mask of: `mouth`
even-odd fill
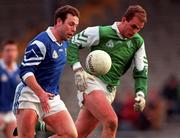
[[[68,37],[72,37],[74,35],[72,34],[67,34]]]

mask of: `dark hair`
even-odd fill
[[[72,14],[70,15],[77,16],[79,18],[80,17],[80,13],[79,12],[77,8],[76,10],[76,8],[69,5],[64,5],[66,6],[63,6],[59,8],[55,11],[54,18],[54,24],[56,24],[57,18],[59,18],[64,22],[67,17],[67,14]]]
[[[129,6],[124,15],[124,16],[128,22],[129,21],[134,17],[138,17],[142,22],[147,22],[147,15],[145,10],[139,5],[133,5]]]
[[[4,50],[5,46],[8,45],[16,45],[17,44],[16,41],[9,39],[8,40],[4,40],[1,44],[1,50]]]

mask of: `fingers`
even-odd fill
[[[53,100],[53,99],[55,95],[50,93],[48,93],[49,100]]]
[[[81,91],[81,92],[86,91],[84,90],[88,87],[87,80],[89,79],[93,81],[95,80],[93,76],[84,71],[79,71],[75,73],[75,83],[77,87],[77,89]]]
[[[83,71],[81,74],[77,74],[75,77],[75,83],[76,85],[78,90],[83,91],[87,88],[87,78],[85,73],[84,75]]]
[[[135,100],[136,102],[140,103],[141,102],[140,97],[136,97]]]
[[[139,112],[143,111],[142,110],[141,106],[137,103],[135,103],[134,106],[134,111]]]
[[[95,81],[95,79],[92,75],[88,74],[87,77],[87,79],[89,79],[93,81]]]
[[[134,110],[137,112],[142,112],[145,106],[145,99],[141,97],[136,97],[135,99]]]
[[[50,110],[50,106],[48,102],[49,101],[45,101],[41,103],[42,108],[45,113],[48,113]]]
[[[48,113],[50,110],[49,99],[53,98],[54,96],[54,94],[49,93],[45,92],[47,93],[43,93],[45,94],[40,98],[42,110],[46,113]]]
[[[77,89],[81,91],[83,91],[87,88],[87,84],[85,80],[81,80],[83,81],[76,83]]]
[[[83,92],[87,87],[87,78],[85,74],[83,77],[83,84],[82,82],[83,86]]]
[[[49,97],[54,97],[54,94],[50,93],[47,93]]]

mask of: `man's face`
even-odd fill
[[[141,22],[138,17],[134,16],[136,17],[134,17],[129,21],[128,22],[124,16],[121,23],[122,27],[122,31],[119,33],[121,33],[123,37],[128,38],[130,38],[141,30],[144,26],[144,22]]]
[[[58,30],[60,34],[62,40],[67,40],[71,38],[74,34],[76,31],[77,27],[79,23],[79,18],[76,16],[74,16],[70,14],[68,14],[67,17],[63,23],[62,20],[58,19],[60,20],[57,20],[57,24]]]
[[[2,58],[3,58],[5,62],[10,63],[15,62],[17,60],[18,52],[17,45],[15,44],[7,44],[4,48],[2,54]]]

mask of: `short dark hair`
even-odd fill
[[[3,51],[6,45],[17,45],[16,41],[11,39],[7,39],[7,40],[2,41],[1,46],[1,50]]]
[[[147,15],[145,9],[144,9],[139,5],[132,5],[130,6],[129,6],[124,15],[124,17],[125,17],[127,21],[129,21],[134,17],[138,17],[141,21],[145,23],[146,21],[147,23]]]
[[[59,18],[64,22],[67,17],[67,14],[72,14],[70,15],[77,16],[79,18],[80,17],[80,13],[79,13],[78,9],[75,8],[75,7],[68,5],[64,5],[66,6],[63,6],[59,8],[55,11],[54,18],[54,24],[56,24],[57,18]]]

